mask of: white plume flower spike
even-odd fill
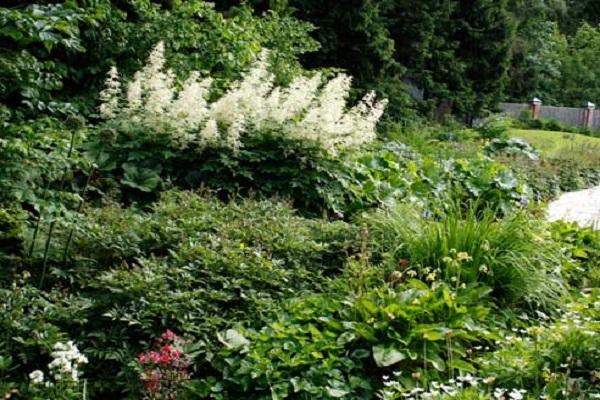
[[[146,66],[136,73],[128,86],[123,100],[116,70],[109,71],[106,87],[101,94],[103,102],[101,110],[105,118],[118,118],[124,116],[137,123],[145,124],[152,129],[166,129],[172,136],[173,142],[185,147],[189,142],[195,142],[203,146],[212,145],[230,148],[236,151],[241,147],[244,135],[251,129],[260,130],[275,129],[292,138],[317,142],[327,151],[334,153],[340,148],[359,146],[374,139],[376,126],[384,111],[387,100],[377,101],[375,93],[371,92],[349,110],[346,105],[352,78],[344,74],[338,75],[321,86],[323,79],[320,73],[296,77],[287,87],[275,86],[275,76],[268,70],[268,51],[262,51],[256,61],[240,79],[232,84],[225,94],[211,104],[207,102],[212,82],[210,78],[200,80],[200,72],[193,72],[181,86],[180,90],[175,90],[174,74],[165,68],[164,44],[160,41],[150,53]]]
[[[100,114],[105,119],[113,118],[117,113],[119,106],[119,98],[121,94],[121,85],[119,79],[118,69],[114,66],[108,71],[105,83],[105,88],[100,94],[100,98],[102,102],[100,106]]]
[[[129,84],[127,88],[127,98],[126,96],[127,103],[126,112],[131,115],[138,113],[141,108],[142,104],[142,76],[140,71],[135,73],[134,78]]]

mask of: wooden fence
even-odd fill
[[[525,111],[530,113],[533,118],[551,119],[556,120],[567,126],[587,127],[593,130],[600,131],[600,110],[595,112],[595,106],[590,103],[585,107],[580,108],[568,107],[544,106],[538,99],[534,99],[531,103],[500,103],[499,107],[502,112],[513,117],[518,117]]]

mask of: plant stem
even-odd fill
[[[32,256],[34,250],[35,244],[39,230],[41,221],[41,209],[38,215],[36,223],[28,253],[28,257]]]
[[[81,200],[79,204],[77,209],[77,213],[80,213],[82,209],[85,202],[85,196],[87,192],[88,187],[95,170],[93,167],[87,179],[81,194]],[[74,227],[71,227],[65,247],[63,255],[63,264],[65,264],[67,259],[68,253],[72,240],[74,232]]]
[[[40,280],[39,289],[42,289],[46,273],[49,251],[50,244],[55,224],[55,221],[52,221],[49,228],[48,235],[45,246],[44,253],[42,271],[41,279]]]

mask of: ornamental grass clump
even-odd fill
[[[351,86],[351,77],[341,73],[327,81],[319,73],[297,77],[286,87],[276,85],[274,76],[268,69],[268,52],[264,50],[255,63],[240,79],[232,84],[227,92],[215,101],[208,103],[212,79],[208,77],[201,80],[199,72],[193,72],[178,88],[173,71],[165,68],[164,44],[160,41],[152,51],[145,67],[138,71],[124,89],[115,66],[108,72],[105,89],[101,93],[100,113],[105,120],[126,120],[143,125],[154,130],[159,129],[169,133],[174,141],[184,147],[194,143],[201,146],[213,145],[238,150],[242,144],[244,135],[252,130],[280,130],[291,138],[310,140],[318,143],[329,152],[335,153],[338,148],[353,147],[372,141],[376,135],[375,129],[388,100],[377,100],[374,92],[367,93],[354,107],[348,109],[347,100]]]
[[[530,216],[520,213],[497,219],[492,211],[480,213],[473,210],[465,213],[456,209],[438,218],[425,218],[417,211],[408,207],[400,207],[390,210],[384,210],[371,214],[367,219],[376,256],[382,257],[390,270],[395,270],[402,260],[410,260],[410,269],[404,274],[417,276],[426,281],[439,278],[457,288],[481,282],[493,289],[492,294],[498,303],[549,308],[555,307],[564,291],[564,281],[561,275],[561,267],[565,260],[560,247],[553,242],[541,221],[532,220]]]

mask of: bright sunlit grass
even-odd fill
[[[600,138],[571,133],[551,131],[514,129],[511,133],[511,137],[520,138],[525,140],[547,156],[550,157],[556,156],[566,151],[573,150],[581,151],[583,148],[587,151],[592,151],[600,156]]]

